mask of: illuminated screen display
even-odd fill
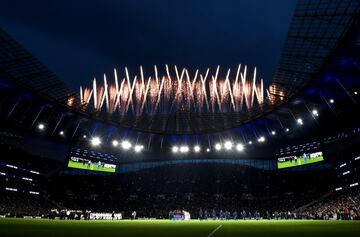
[[[112,164],[105,163],[100,161],[95,162],[87,159],[77,157],[71,156],[68,163],[68,167],[72,168],[88,170],[95,171],[106,172],[115,173],[116,169],[116,165]]]
[[[323,153],[321,152],[315,152],[313,153],[305,153],[302,155],[298,156],[294,155],[295,156],[290,156],[278,158],[277,165],[278,169],[294,167],[311,164],[313,163],[320,162],[324,160]]]

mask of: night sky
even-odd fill
[[[268,85],[271,81],[274,74],[296,4],[295,0],[152,0],[109,0],[105,1],[85,0],[68,1],[64,0],[28,1],[30,0],[0,0],[0,26],[11,35],[70,86],[76,89],[81,85],[90,85],[93,77],[101,77],[103,73],[111,74],[114,67],[122,70],[127,65],[133,74],[138,71],[138,65],[143,65],[148,75],[152,72],[153,65],[163,66],[176,64],[191,69],[198,68],[205,71],[207,67],[213,68],[217,65],[235,68],[240,63],[258,67],[258,71]]]

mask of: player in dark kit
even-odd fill
[[[260,214],[257,210],[255,213],[255,216],[256,220],[260,220]]]
[[[229,211],[227,211],[225,212],[226,220],[229,220],[231,217],[231,215]]]
[[[169,211],[169,220],[173,220],[173,212],[171,211]]]
[[[236,220],[237,220],[238,216],[238,212],[235,210],[233,213],[233,219]]]
[[[271,215],[269,211],[266,211],[266,215],[268,220],[272,219],[271,218]]]
[[[241,217],[244,221],[246,218],[246,212],[244,210],[241,214]]]
[[[213,220],[216,220],[216,212],[214,208],[212,211],[212,216]]]

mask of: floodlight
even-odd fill
[[[194,152],[198,153],[198,151],[199,153],[201,149],[199,145],[195,145],[197,146],[194,146]]]
[[[177,146],[173,146],[172,148],[172,152],[175,153],[177,153],[179,149]]]
[[[315,108],[313,111],[312,109],[312,114],[317,117],[318,116],[319,116],[318,112]]]
[[[227,150],[231,150],[233,146],[233,143],[230,141],[226,141],[224,144],[224,148]]]
[[[91,145],[94,146],[99,146],[101,143],[101,141],[99,137],[93,137],[91,140]]]
[[[300,118],[297,119],[297,124],[299,125],[303,125],[303,120]]]
[[[179,149],[181,153],[187,153],[189,151],[189,147],[187,146],[180,146],[180,149]]]
[[[244,145],[240,143],[236,145],[236,150],[239,151],[243,151],[244,149]]]
[[[42,123],[41,122],[38,126],[39,131],[40,130],[44,130],[45,129],[45,125]]]
[[[121,145],[124,150],[127,150],[131,148],[132,146],[130,142],[126,140],[125,140],[123,141],[122,141]]]
[[[119,143],[118,142],[117,140],[113,140],[112,143],[113,146],[116,147],[117,147]]]
[[[258,142],[262,142],[260,143],[265,142],[265,138],[266,137],[262,136],[258,139]]]
[[[135,145],[134,149],[136,153],[137,153],[141,152],[144,147],[143,145]]]
[[[215,143],[215,149],[218,151],[220,151],[222,147],[221,148],[221,144],[217,143],[216,145]]]

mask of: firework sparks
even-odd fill
[[[123,115],[131,114],[135,116],[140,116],[144,114],[148,114],[153,115],[159,113],[167,114],[175,112],[179,110],[186,110],[190,112],[237,112],[250,109],[256,104],[261,104],[265,101],[263,80],[257,81],[257,68],[254,69],[251,79],[247,78],[248,69],[245,65],[242,72],[240,64],[238,67],[235,75],[231,75],[231,71],[229,68],[223,78],[220,74],[220,67],[218,66],[212,75],[209,68],[203,74],[197,69],[193,75],[185,68],[179,70],[176,65],[173,76],[167,64],[165,67],[165,72],[162,76],[161,71],[155,65],[153,75],[145,79],[143,68],[140,66],[140,76],[135,75],[131,75],[126,67],[123,79],[119,80],[117,70],[114,68],[114,83],[110,83],[105,74],[101,85],[94,77],[92,88],[80,87],[80,97],[83,107],[87,107],[92,103],[95,110],[99,111],[104,110],[111,114],[116,113]]]

